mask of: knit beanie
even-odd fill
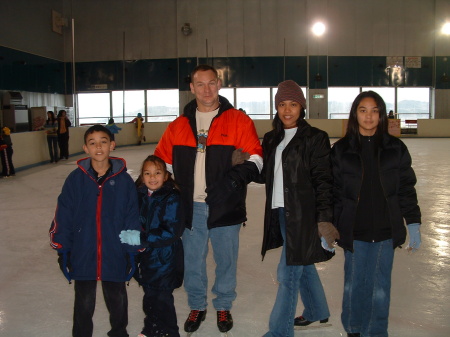
[[[296,82],[292,80],[288,80],[281,82],[278,86],[278,90],[275,96],[275,107],[278,107],[278,104],[283,101],[290,100],[298,102],[302,107],[306,109],[306,100],[302,90]]]

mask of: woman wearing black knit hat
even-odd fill
[[[310,126],[305,120],[306,99],[299,85],[290,79],[279,84],[275,99],[277,113],[273,122],[273,130],[265,134],[262,145],[264,164],[259,183],[266,183],[266,199],[262,256],[268,250],[282,246],[282,252],[277,272],[279,286],[276,300],[269,321],[269,330],[263,337],[294,337],[294,324],[305,326],[317,321],[323,324],[328,322],[329,311],[324,291],[314,264],[320,262],[329,260],[334,254],[333,244],[339,235],[332,223],[333,210],[332,191],[332,174],[329,156],[330,144],[328,136],[325,132]],[[295,313],[299,292],[305,308],[302,316],[295,318]]]

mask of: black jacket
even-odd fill
[[[332,175],[329,156],[330,144],[328,136],[325,132],[310,126],[305,120],[301,120],[296,133],[282,153],[284,193],[284,205],[286,217],[286,264],[291,265],[308,265],[330,259],[334,254],[323,249],[318,232],[318,222],[332,222]],[[283,244],[278,218],[277,211],[272,210],[272,200],[274,175],[275,155],[277,146],[282,140],[275,140],[275,131],[271,131],[265,134],[262,145],[263,149],[264,166],[262,171],[260,183],[266,183],[266,199],[264,223],[264,235],[262,249],[262,256],[264,256],[267,250],[279,247]]]
[[[384,196],[387,203],[394,249],[404,243],[406,238],[406,230],[404,224],[404,218],[407,224],[416,223],[421,223],[421,214],[415,189],[416,177],[411,165],[411,158],[407,148],[401,140],[385,133],[379,141],[377,160],[378,170]],[[364,172],[362,164],[360,145],[359,140],[355,137],[345,137],[334,144],[331,153],[334,181],[334,224],[338,228],[340,235],[339,245],[346,250],[353,250],[353,232],[363,176]]]

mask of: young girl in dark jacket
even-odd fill
[[[346,136],[334,144],[331,153],[334,182],[334,222],[340,233],[339,245],[344,249],[345,260],[344,273],[345,279],[341,321],[349,336],[387,336],[390,299],[391,275],[395,248],[404,243],[406,238],[405,220],[410,235],[409,248],[414,251],[420,247],[420,230],[421,216],[415,189],[416,178],[411,165],[411,158],[407,148],[401,140],[388,134],[386,109],[385,102],[376,92],[368,91],[358,95],[351,106]]]
[[[279,283],[277,297],[269,321],[269,330],[263,337],[294,337],[294,325],[306,326],[315,321],[326,323],[330,314],[323,288],[314,264],[331,258],[333,253],[322,248],[321,237],[324,237],[323,245],[331,250],[338,233],[332,222],[332,173],[329,155],[330,145],[328,135],[323,131],[310,126],[304,119],[305,115],[306,100],[299,85],[290,79],[279,84],[275,99],[277,113],[273,122],[273,130],[265,134],[262,145],[264,164],[260,181],[266,185],[266,199],[262,256],[267,250],[283,246],[277,273]],[[299,293],[305,308],[303,315],[294,319]]]
[[[139,337],[157,337],[161,336],[180,337],[179,332],[173,295],[173,290],[181,286],[183,281],[184,264],[183,249],[181,238],[184,223],[180,205],[180,194],[167,170],[164,161],[157,156],[151,155],[144,160],[140,175],[136,182],[140,207],[140,220],[142,227],[142,232],[130,231],[121,236],[122,242],[133,244],[141,244],[145,250],[137,256],[138,267],[137,280],[144,290],[143,309],[145,314],[144,327]]]

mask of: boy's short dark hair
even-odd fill
[[[102,125],[99,124],[95,124],[87,129],[84,135],[84,142],[86,145],[87,138],[89,135],[95,132],[103,132],[107,134],[109,138],[110,142],[112,138],[112,134],[110,130]]]

